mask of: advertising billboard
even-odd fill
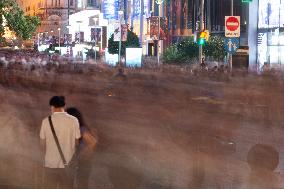
[[[127,41],[128,27],[128,25],[126,24],[122,24],[121,27],[121,41]]]
[[[133,0],[133,16],[134,18],[138,18],[141,14],[141,0]],[[149,1],[151,0],[144,0],[144,14],[142,14],[146,16],[144,17],[148,17],[149,15]]]
[[[160,37],[159,34],[159,17],[155,16],[151,16],[153,17],[150,17],[150,36],[152,39],[153,40],[158,40],[159,36],[161,41],[162,40],[166,39],[168,31],[168,23],[166,18],[162,17],[160,19]]]
[[[118,19],[119,4],[119,0],[106,0],[102,1],[102,10],[104,17],[104,19],[114,19],[114,20]]]
[[[259,9],[258,16],[259,20],[258,21],[258,27],[261,28],[270,28],[279,27],[279,26],[283,27],[284,21],[284,1],[282,0],[259,0]]]
[[[101,27],[97,28],[99,27],[95,28],[91,28],[91,41],[93,42],[97,41],[95,42],[100,42],[101,41],[102,29]]]
[[[72,34],[64,34],[64,43],[65,45],[69,45],[72,44]]]
[[[114,23],[114,41],[120,41],[121,39],[121,24],[119,22],[115,22],[117,23]]]
[[[75,35],[75,43],[80,43],[84,42],[84,32],[76,32]]]

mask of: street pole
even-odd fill
[[[61,33],[61,28],[58,28],[59,40],[58,39],[59,47],[59,53],[61,56],[61,46],[60,44],[61,40],[60,42],[61,35],[60,31]]]
[[[141,0],[141,7],[140,22],[140,41],[141,47],[143,50],[143,39],[144,25],[144,0]]]
[[[156,4],[160,5],[159,6],[158,17],[158,39],[157,50],[157,54],[158,66],[160,63],[160,57],[159,53],[160,47],[160,12],[161,6],[160,6],[163,2],[165,0],[156,0]]]
[[[40,34],[39,32],[37,36],[38,38],[38,42],[37,43],[39,49],[40,41]]]
[[[70,0],[67,1],[68,5],[68,27],[70,23],[69,24],[70,11]]]
[[[200,9],[201,14],[200,17],[200,31],[201,33],[204,29],[203,20],[204,22],[204,0],[201,0]],[[202,62],[203,52],[203,48],[202,44],[199,44],[199,64],[203,63]]]
[[[97,38],[97,33],[95,33],[96,35],[94,36],[95,50],[95,64],[96,62],[96,44]],[[94,19],[95,23],[95,29],[97,26],[97,20],[99,19],[95,17]],[[97,31],[96,29],[95,31]]]
[[[81,35],[80,34],[81,33],[80,30],[80,24],[79,22],[79,45],[81,42],[81,38],[80,40]]]
[[[120,65],[121,61],[121,16],[123,13],[123,11],[119,11],[118,13],[119,15],[119,19],[120,29],[119,34],[120,32],[119,41],[119,50],[118,61],[118,65]]]
[[[159,55],[160,47],[160,5],[159,3],[159,7],[158,22],[158,38],[157,49],[157,53],[158,65],[160,65],[160,53]]]
[[[232,54],[229,54],[229,64],[230,72],[232,72]],[[235,15],[234,14],[233,12],[234,4],[233,6],[234,1],[232,0],[231,1],[231,16]]]
[[[81,37],[80,24],[83,22],[81,21],[77,21],[79,29],[79,45],[81,49],[81,45],[80,46],[81,42]],[[84,60],[82,48],[81,50],[82,58],[82,63],[84,63]]]
[[[95,40],[95,64],[96,62],[96,38]]]
[[[131,29],[130,27],[131,31],[133,31],[134,25],[134,15],[135,5],[135,1],[132,1],[132,7],[131,14],[132,12],[131,17]]]

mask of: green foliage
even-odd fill
[[[100,58],[100,54],[97,50],[96,52],[92,47],[91,49],[87,49],[86,56],[87,54],[87,57],[94,59],[95,59],[95,56],[97,60],[98,59]]]
[[[54,45],[50,45],[45,51],[47,53],[49,53],[49,51],[54,51],[55,53],[55,46]]]
[[[176,44],[174,44],[167,48],[164,52],[163,57],[165,62],[168,63],[183,63],[192,62],[193,60],[198,58],[199,52],[199,48],[198,44],[194,42],[194,38],[193,37],[189,37]],[[209,38],[209,39],[203,46],[203,52],[206,58],[212,58],[215,60],[222,60],[226,54],[225,50],[224,49],[224,42],[222,37],[218,36],[213,36]]]
[[[175,44],[170,46],[166,49],[165,50],[163,54],[163,60],[167,63],[177,63],[185,61],[185,57],[184,54],[183,54],[178,51],[177,44],[176,46]]]
[[[189,37],[187,38],[182,41],[177,45],[178,47],[179,54],[180,53],[184,54],[186,60],[189,61],[193,61],[191,60],[197,57],[198,57],[198,51],[199,53],[198,44],[194,42],[194,37]]]
[[[9,7],[14,7],[16,5],[15,1],[9,0],[1,0],[0,3],[0,42],[2,43],[6,40],[2,38],[5,33],[5,29],[3,24],[4,20],[4,13],[6,13],[7,14],[10,10],[11,8]]]
[[[126,51],[126,48],[133,47],[133,48],[140,47],[139,40],[138,36],[133,32],[129,30],[128,29],[127,40],[126,42],[122,41],[121,46],[121,55],[124,56]],[[112,34],[108,41],[108,49],[110,54],[118,54],[119,52],[119,43],[118,41],[114,41],[114,34]]]
[[[224,47],[224,39],[222,37],[218,36],[211,36],[209,39],[209,40],[204,47],[204,53],[206,57],[211,57],[216,60],[221,60],[225,57],[226,53]]]
[[[11,0],[1,0],[0,7],[0,37],[1,39],[4,34],[4,26],[2,25],[3,21],[3,16],[7,21],[6,25],[10,30],[14,32],[16,36],[24,40],[30,39],[38,26],[40,25],[40,20],[38,17],[30,16],[25,16],[23,11],[21,9],[16,3],[15,1]]]

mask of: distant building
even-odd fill
[[[51,36],[54,31],[57,31],[59,27],[63,33],[67,33],[68,15],[72,14],[81,10],[92,8],[90,9],[100,9],[101,0],[18,0],[18,3],[22,8],[26,15],[39,16],[41,20],[41,25],[38,29],[38,33],[50,33]]]
[[[270,65],[271,68],[275,67],[283,69],[284,59],[284,1],[278,0],[258,0],[258,8],[256,13],[255,18],[258,18],[258,22],[256,19],[255,21],[257,24],[257,30],[252,28],[251,29],[252,39],[257,47],[255,52],[257,65],[260,69],[266,64]],[[253,35],[258,37],[253,38]]]
[[[187,36],[193,35],[195,31],[199,31],[200,14],[200,6],[201,0],[170,0],[168,1],[164,1],[164,5],[163,14],[168,20],[169,38],[170,42],[174,42],[179,40]],[[204,0],[204,27],[210,31],[210,34],[224,34],[225,26],[225,16],[231,16],[231,0]],[[234,1],[234,16],[241,16],[241,33],[245,34],[247,29],[246,28],[247,21],[248,11],[247,5],[240,1]],[[246,35],[241,36],[247,38]],[[242,40],[244,44],[246,40]]]

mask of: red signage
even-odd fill
[[[160,33],[159,30],[159,17],[155,16],[151,16],[153,17],[150,17],[150,36],[152,39],[153,40],[158,40],[159,36],[160,38],[160,40],[165,40],[167,35],[167,28],[168,30],[167,19],[164,17],[160,17]]]
[[[240,16],[225,16],[225,37],[240,37]]]
[[[240,24],[238,19],[235,17],[229,17],[226,21],[226,26],[229,31],[235,31],[239,28]]]

